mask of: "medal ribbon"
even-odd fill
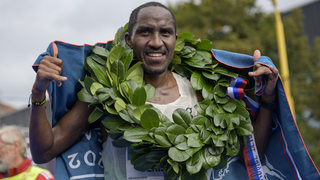
[[[243,147],[243,151],[245,163],[247,170],[249,179],[252,180],[265,180],[264,174],[262,168],[261,162],[259,158],[258,151],[255,143],[254,136],[252,133],[248,138],[246,147]],[[239,77],[236,79],[231,78],[231,83],[227,90],[226,94],[230,97],[238,100],[242,99],[245,101],[246,105],[250,110],[250,114],[252,118],[256,118],[257,116],[258,111],[259,107],[259,103],[253,100],[245,94],[244,89],[247,84],[247,81],[243,80],[243,79]]]

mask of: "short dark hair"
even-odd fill
[[[146,3],[141,5],[133,10],[131,13],[128,26],[128,31],[131,37],[133,29],[133,27],[137,21],[137,17],[140,10],[144,8],[154,6],[161,7],[169,11],[171,15],[174,22],[175,34],[177,31],[177,26],[176,19],[172,11],[164,5],[158,2],[148,2]]]

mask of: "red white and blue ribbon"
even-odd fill
[[[253,100],[245,94],[244,90],[246,85],[247,85],[247,81],[243,80],[243,79],[239,77],[236,79],[231,78],[231,83],[229,87],[228,86],[226,94],[230,97],[238,100],[242,99],[245,101],[247,108],[251,109],[250,110],[250,113],[253,119],[257,117],[257,115],[259,107],[259,103]]]
[[[243,148],[244,150],[243,155],[244,153],[244,158],[246,167],[247,169],[249,180],[265,180],[264,174],[258,152],[255,142],[254,136],[252,133],[248,138],[247,142],[247,146]]]
[[[258,152],[255,142],[254,136],[253,134],[248,137],[246,148],[245,146],[243,151],[245,163],[247,170],[249,179],[252,180],[265,180],[264,174],[263,172],[261,163]],[[238,100],[242,99],[245,101],[247,108],[251,109],[250,110],[250,113],[253,118],[256,118],[259,108],[259,103],[253,100],[245,94],[244,90],[247,83],[246,81],[239,77],[236,79],[231,78],[231,82],[230,85],[227,89],[226,93],[229,97],[234,98]]]

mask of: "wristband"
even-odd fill
[[[36,101],[31,97],[31,101],[33,105],[38,106],[43,106],[41,105],[45,104],[46,100],[46,96],[44,99],[45,100],[40,101],[42,102]]]
[[[260,107],[261,106],[271,110],[275,109],[277,106],[277,101],[273,102],[268,102],[264,100],[261,98],[259,100]]]

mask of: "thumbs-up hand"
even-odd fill
[[[61,59],[57,58],[58,54],[58,49],[55,43],[53,43],[53,57],[49,56],[45,56],[40,62],[37,73],[36,79],[34,83],[32,91],[33,97],[34,98],[35,94],[41,95],[43,97],[48,86],[50,81],[56,81],[57,83],[58,88],[62,85],[62,81],[66,81],[68,77],[60,76],[60,75],[63,68],[63,63]],[[40,97],[39,98],[42,100]]]

